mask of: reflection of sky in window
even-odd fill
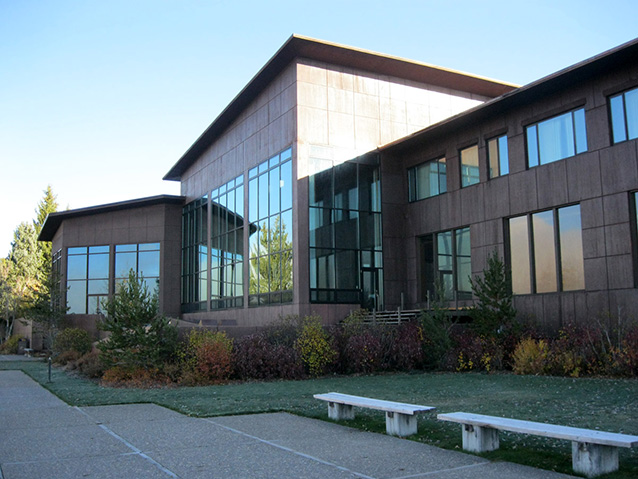
[[[109,278],[109,254],[89,254],[89,268],[88,273],[90,279],[94,279]]]
[[[69,280],[80,279],[86,279],[87,271],[87,255],[67,256],[67,277]]]

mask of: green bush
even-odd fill
[[[57,334],[53,343],[53,352],[59,354],[64,352],[73,351],[79,353],[78,357],[90,352],[92,348],[92,340],[87,331],[77,328],[68,328],[61,331]]]
[[[101,357],[107,369],[116,366],[120,366],[126,371],[137,368],[153,369],[162,368],[165,363],[173,360],[177,349],[177,327],[172,325],[168,319],[158,313],[157,294],[150,294],[142,278],[138,278],[132,269],[127,279],[121,285],[116,296],[106,304],[107,317],[99,323],[99,328],[103,331],[110,333],[108,339],[100,343],[98,347],[102,353]]]
[[[295,345],[301,356],[302,361],[308,372],[312,376],[316,377],[326,373],[330,365],[334,363],[337,353],[330,343],[330,337],[324,329],[318,316],[307,316],[302,321],[301,331]]]
[[[21,338],[20,336],[15,335],[0,344],[0,353],[5,354],[18,354],[18,343]]]

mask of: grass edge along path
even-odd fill
[[[435,420],[437,413],[464,411],[638,435],[638,381],[634,379],[578,379],[554,377],[518,376],[511,374],[447,373],[398,373],[367,376],[339,376],[297,381],[249,382],[203,387],[184,387],[149,389],[107,388],[57,368],[52,369],[52,382],[48,383],[47,365],[43,362],[0,362],[0,370],[19,369],[64,401],[73,406],[91,406],[136,403],[154,403],[190,416],[204,417],[283,411],[328,421],[326,404],[313,398],[313,394],[334,391],[351,394],[433,406],[438,409],[433,413],[419,416],[419,432],[409,439],[448,449],[461,450],[461,431],[459,425]],[[569,442],[501,432],[501,449],[481,455],[491,460],[503,460],[545,469],[571,474],[571,446]],[[356,419],[342,424],[374,432],[385,433],[385,421],[382,412],[358,409]],[[620,448],[620,471],[602,477],[612,479],[638,478],[638,451]]]

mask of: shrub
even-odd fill
[[[61,331],[57,334],[53,343],[53,353],[61,353],[70,351],[74,351],[78,353],[78,357],[90,352],[92,348],[92,339],[87,331],[77,328],[68,328]]]
[[[544,340],[537,340],[528,338],[521,341],[517,346],[512,356],[513,362],[513,370],[516,374],[525,375],[531,374],[536,375],[544,374],[547,368],[549,349],[547,342]]]
[[[181,382],[189,385],[208,384],[213,384],[228,380],[232,371],[232,356],[233,340],[227,337],[225,332],[192,330],[189,334],[185,347],[182,361],[184,368],[184,375]]]
[[[158,314],[157,294],[150,294],[142,278],[137,278],[135,272],[131,270],[127,279],[121,285],[116,296],[106,304],[107,316],[99,325],[100,329],[111,334],[107,340],[102,342],[98,346],[102,354],[102,359],[107,367],[121,366],[126,370],[138,368],[161,368],[165,362],[169,362],[173,359],[177,349],[177,328],[171,325],[168,319]]]
[[[78,359],[75,363],[77,370],[83,375],[89,378],[95,379],[102,377],[104,370],[104,366],[100,358],[100,355],[98,351],[92,351],[89,353],[84,355]]]
[[[312,376],[319,376],[326,373],[330,365],[335,361],[337,354],[330,343],[328,335],[322,326],[318,316],[307,316],[302,321],[302,325],[300,333],[295,343],[295,348],[299,351],[302,361],[308,372]]]
[[[357,333],[349,336],[346,340],[345,347],[343,351],[344,361],[347,365],[346,372],[357,373],[370,373],[378,371],[384,368],[384,364],[382,334],[381,328],[373,328],[369,327],[364,329]]]
[[[393,332],[391,336],[390,350],[388,356],[389,366],[393,369],[403,371],[407,371],[422,368],[425,355],[423,346],[424,338],[423,327],[417,322],[412,322],[400,324]]]
[[[21,338],[20,336],[15,335],[4,341],[0,346],[0,353],[5,354],[18,354],[18,343]]]
[[[79,359],[81,355],[77,351],[73,350],[69,350],[62,352],[56,356],[53,361],[57,364],[63,366],[68,364],[73,363]],[[74,365],[70,365],[69,369],[74,369]]]
[[[171,381],[157,368],[129,367],[115,366],[106,370],[102,377],[102,384],[107,386],[118,387],[142,388],[161,387],[168,385]]]
[[[504,351],[502,346],[495,338],[477,335],[474,330],[463,327],[456,327],[452,333],[452,338],[453,346],[448,355],[447,368],[459,371],[483,371],[490,372],[504,368]]]
[[[271,343],[272,338],[267,331],[242,338],[236,341],[233,356],[234,371],[236,376],[241,379],[302,379],[305,375],[303,364],[299,353],[294,347],[283,344]]]

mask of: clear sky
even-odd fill
[[[84,207],[160,194],[179,194],[179,183],[162,181],[162,177],[253,76],[293,33],[415,60],[523,85],[637,37],[638,2],[634,0],[582,0],[490,1],[445,0],[437,1],[339,0],[297,1],[185,0],[0,0],[0,258],[8,254],[14,230],[21,221],[30,221],[46,186],[51,184],[61,209]]]

